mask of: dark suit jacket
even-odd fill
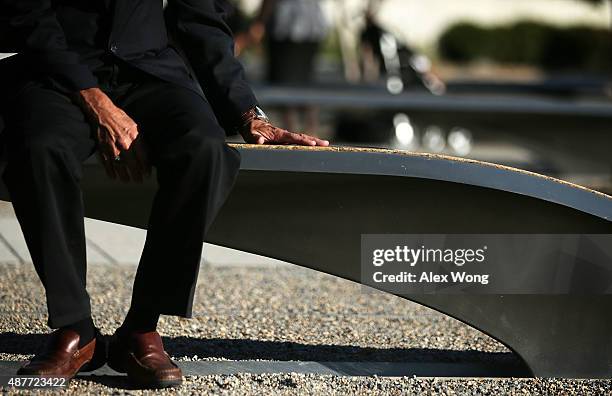
[[[245,79],[241,64],[234,58],[232,33],[224,21],[225,0],[170,0],[164,13],[162,0],[0,0],[0,52],[20,52],[9,62],[1,62],[6,65],[1,77],[20,75],[28,79],[42,79],[61,91],[72,92],[97,86],[94,70],[102,64],[105,57],[116,57],[136,68],[170,82],[192,89],[207,98],[221,123],[229,133],[240,119],[240,115],[256,104],[256,99]]]

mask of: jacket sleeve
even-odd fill
[[[224,14],[227,4],[224,0],[169,0],[166,15],[168,28],[175,37],[210,102],[223,125],[227,127],[231,123],[236,124],[240,119],[241,115],[257,104],[256,97],[246,80],[243,68],[234,55],[234,42],[232,32],[224,20]]]
[[[97,86],[97,80],[87,66],[80,63],[78,54],[70,50],[63,30],[57,19],[50,0],[0,0],[1,9],[5,15],[3,19],[11,36],[11,44],[14,48],[42,78],[48,78],[55,87],[66,92],[73,92]]]

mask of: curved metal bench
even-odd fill
[[[360,234],[392,233],[397,234],[445,233],[494,234],[612,234],[612,197],[544,176],[496,165],[441,156],[372,149],[320,148],[236,145],[243,157],[242,167],[235,189],[219,214],[206,239],[212,243],[282,260],[358,282],[360,278]],[[522,358],[532,375],[548,377],[609,377],[612,373],[612,295],[415,295],[405,297],[456,318],[502,342]],[[83,185],[87,217],[145,228],[154,185],[151,181],[144,185],[122,184],[106,180],[100,166],[88,165]],[[107,202],[122,202],[111,207]]]

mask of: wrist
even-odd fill
[[[269,119],[268,117],[259,106],[254,106],[246,112],[241,115],[241,119],[237,129],[238,132],[243,135],[250,130],[250,125],[256,120],[260,120],[264,122],[269,123]]]
[[[108,97],[100,88],[95,87],[78,91],[75,96],[76,96],[76,101],[88,114],[97,113],[97,111],[95,110],[113,103]]]
[[[91,105],[101,103],[109,100],[107,96],[100,88],[94,87],[95,88],[90,88],[78,91],[76,94],[77,101],[83,104],[87,104]]]
[[[249,124],[254,120],[260,120],[269,123],[270,121],[268,117],[264,111],[258,106],[254,106],[246,112],[242,114],[241,119],[241,127],[244,127]]]

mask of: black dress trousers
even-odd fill
[[[137,124],[156,172],[158,187],[150,216],[146,241],[134,283],[131,306],[135,309],[163,314],[190,317],[200,261],[204,234],[231,190],[240,166],[240,153],[225,143],[225,132],[219,125],[209,103],[201,96],[189,89],[163,81],[125,65],[113,64],[96,72],[101,87]],[[96,151],[94,132],[80,108],[67,96],[38,82],[30,81],[19,88],[5,112],[5,140],[8,164],[3,175],[37,272],[46,291],[49,327],[56,328],[75,322],[90,315],[90,304],[86,286],[86,251],[83,202],[79,183],[82,177],[82,162]],[[121,202],[109,202],[108,205],[121,205]]]

